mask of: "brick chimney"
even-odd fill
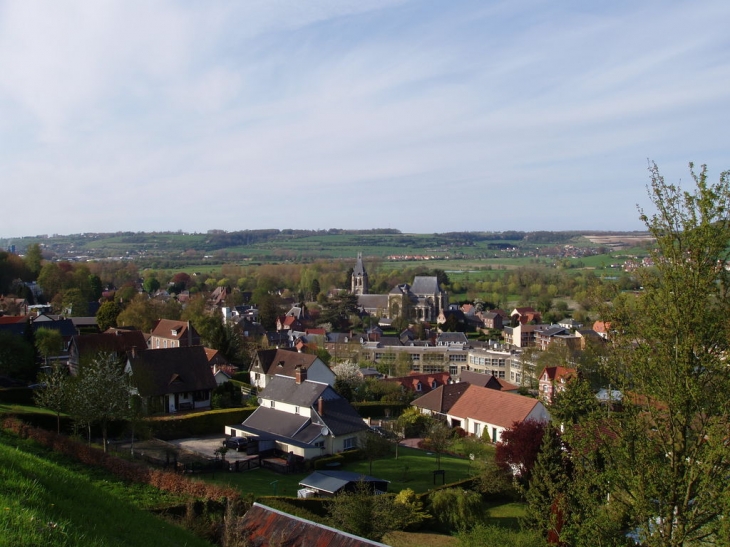
[[[318,412],[319,416],[323,416],[324,414],[324,401],[322,396],[320,396],[318,400]]]
[[[307,377],[307,369],[301,365],[297,365],[295,368],[295,376],[296,384],[300,384],[305,381],[306,381]]]

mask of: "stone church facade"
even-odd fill
[[[448,307],[448,295],[440,286],[436,276],[415,276],[412,284],[405,283],[396,286],[387,294],[369,294],[368,276],[362,258],[362,254],[358,253],[357,261],[353,270],[351,281],[351,292],[358,296],[358,303],[361,309],[374,317],[392,320],[402,316],[417,322],[424,321],[436,321],[440,312]]]

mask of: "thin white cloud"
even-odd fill
[[[413,231],[639,227],[634,204],[644,199],[647,156],[684,177],[688,159],[727,167],[725,128],[730,117],[730,42],[723,24],[730,12],[724,2],[615,4],[571,9],[549,2],[325,1],[263,0],[243,3],[115,2],[0,2],[0,142],[0,177],[14,187],[31,188],[61,212],[38,220],[40,232],[217,228],[389,226]],[[23,235],[28,225],[20,218],[5,223],[3,235]]]

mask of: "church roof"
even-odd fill
[[[417,295],[438,294],[440,290],[437,277],[433,276],[416,276],[411,287],[411,292]]]
[[[362,259],[362,253],[358,253],[357,260],[355,266],[353,270],[353,274],[358,276],[366,274]]]

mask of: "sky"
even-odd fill
[[[278,229],[392,228],[415,233],[521,230],[641,230],[637,205],[647,208],[648,161],[656,162],[667,181],[692,186],[688,163],[707,164],[713,181],[730,166],[730,4],[727,0],[663,1],[422,0],[52,1],[0,1],[0,184],[4,195],[0,237],[93,232]]]

